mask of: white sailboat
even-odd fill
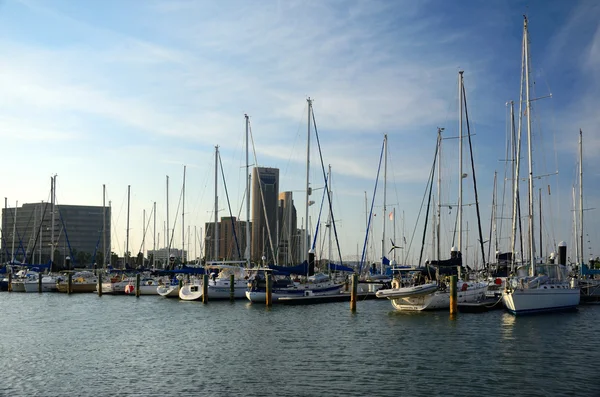
[[[435,282],[433,270],[426,269],[408,269],[410,276],[400,273],[392,283],[392,288],[376,291],[376,297],[389,299],[396,310],[405,311],[416,311],[446,309],[450,307],[450,286],[439,279]],[[461,253],[462,243],[462,198],[463,162],[462,158],[463,146],[462,142],[463,134],[463,105],[464,95],[463,72],[459,71],[459,185],[457,231],[457,248],[452,249],[450,261],[437,261],[438,269],[443,262],[448,262],[459,269],[462,265],[462,257]],[[485,300],[488,283],[480,281],[467,281],[458,279],[457,284],[457,303],[475,303]],[[441,133],[442,129],[438,129],[438,150],[441,143]]]
[[[344,284],[338,283],[332,280],[327,275],[320,273],[309,276],[311,265],[309,264],[314,263],[314,250],[309,248],[309,243],[307,231],[309,227],[306,227],[302,237],[301,243],[303,255],[306,259],[307,267],[306,282],[291,282],[291,277],[285,277],[280,280],[275,280],[272,289],[272,301],[274,302],[281,298],[292,298],[300,296],[307,297],[316,297],[326,295],[339,295]],[[305,225],[308,225],[310,196],[312,189],[310,186],[310,148],[311,126],[313,122],[316,128],[311,98],[307,98],[308,108],[307,143],[306,180],[305,213]],[[248,289],[245,294],[250,301],[256,303],[266,303],[266,291],[265,274],[262,272],[255,275],[248,284]]]
[[[531,103],[529,93],[529,49],[528,22],[525,16],[523,35],[523,72],[521,82],[523,84],[523,74],[525,82],[525,101],[527,121],[528,149],[529,177],[528,176],[529,193],[529,276],[515,277],[508,280],[502,296],[505,306],[509,312],[516,315],[543,312],[566,310],[575,308],[580,303],[580,287],[573,281],[568,279],[561,264],[547,263],[536,263],[534,238],[533,173],[532,158]]]

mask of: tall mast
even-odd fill
[[[166,175],[166,216],[165,239],[165,245],[167,249],[167,256],[165,264],[165,268],[166,268],[171,265],[170,264],[170,251],[169,228],[169,177],[170,176]]]
[[[103,186],[103,221],[102,234],[103,238],[102,253],[103,262],[102,266],[105,271],[106,269],[106,256],[107,252],[106,251],[106,206],[105,202],[106,194],[106,188],[104,183]]]
[[[441,172],[442,168],[441,164],[442,146],[442,132],[445,129],[438,127],[438,176],[437,185],[438,199],[437,218],[436,241],[436,255],[435,259],[440,261],[441,257],[441,225],[441,201],[442,197],[441,192]]]
[[[43,211],[44,203],[42,200],[40,207],[40,237],[39,252],[38,250],[39,256],[39,261],[38,263],[42,264],[42,257],[43,237],[43,229],[44,213]]]
[[[510,100],[510,111],[511,133],[513,143],[517,145],[512,150],[514,166],[513,167],[513,175],[512,180],[513,192],[512,215],[511,252],[511,272],[514,272],[515,256],[516,242],[518,218],[519,214],[518,210],[519,206],[518,197],[519,187],[520,165],[521,134],[521,124],[519,121],[519,133],[517,139],[514,139],[515,131],[514,102]],[[521,112],[520,110],[519,118],[521,118]]]
[[[156,260],[156,243],[157,239],[156,232],[156,202],[154,202],[153,205],[153,260],[152,267],[155,268]]]
[[[525,71],[525,83],[527,126],[528,148],[528,164],[529,202],[529,227],[530,271],[531,276],[535,276],[535,251],[534,228],[534,218],[533,195],[534,193],[533,186],[532,143],[531,118],[531,108],[529,86],[529,50],[528,27],[527,18],[525,15],[524,20],[524,43],[525,49],[524,53]]]
[[[246,265],[249,269],[250,265],[250,248],[251,244],[250,223],[250,177],[251,179],[249,168],[249,116],[245,113],[246,131],[246,242],[245,253]]]
[[[109,266],[112,267],[112,247],[109,247]],[[112,201],[109,200],[109,213],[113,214],[112,213]]]
[[[54,270],[54,250],[55,252],[54,246],[55,242],[54,238],[55,218],[55,194],[56,174],[51,179],[51,237],[50,250],[51,248],[50,257],[50,265],[52,270]]]
[[[580,226],[580,244],[581,264],[585,263],[584,250],[584,234],[583,211],[584,211],[583,206],[583,161],[582,138],[582,131],[580,128],[579,141],[579,180],[579,204]]]
[[[184,165],[183,177],[182,198],[182,263],[184,264],[186,263],[185,250],[185,223],[184,219],[185,211],[185,193],[186,171],[186,166]]]
[[[310,196],[311,192],[309,179],[310,163],[310,147],[311,125],[312,101],[309,96],[307,100],[308,104],[307,123],[307,149],[306,172],[306,195],[305,204],[306,226],[304,232],[302,236],[302,261],[307,260],[307,256],[309,248],[308,235],[308,223],[309,201]]]
[[[130,185],[128,185],[127,202],[127,215],[126,236],[126,245],[124,257],[125,257],[125,264],[127,264],[129,257],[129,227],[130,207]]]
[[[462,207],[463,197],[462,199],[463,191],[463,152],[463,79],[463,75],[464,71],[459,71],[459,144],[459,184],[458,207],[458,222],[457,227],[458,231],[457,246],[457,250],[462,253],[462,220],[463,214]]]
[[[383,213],[382,222],[383,226],[382,235],[382,243],[381,247],[382,253],[380,270],[380,274],[384,274],[383,267],[384,269],[384,258],[386,254],[385,245],[385,238],[387,210],[386,204],[387,180],[387,134],[384,134],[384,173],[383,196]]]
[[[332,238],[331,234],[333,226],[332,225],[333,219],[331,210],[331,206],[329,211],[328,228],[328,263],[331,263],[332,253]],[[331,177],[331,165],[329,165],[328,168],[328,173],[327,182],[328,188],[329,200],[332,200]]]
[[[142,240],[142,253],[143,255],[142,257],[143,259],[146,251],[145,247],[146,227],[146,211],[147,210],[143,209],[143,224],[142,231],[143,229]],[[142,266],[143,268],[143,264],[142,262]]]
[[[16,201],[15,206],[13,220],[13,229],[12,233],[13,235],[12,239],[11,256],[11,264],[15,264],[15,247],[16,229],[17,215],[18,201]]]
[[[577,263],[581,265],[581,259],[583,259],[583,255],[580,256],[579,249],[579,243],[580,241],[578,235],[579,231],[578,226],[578,221],[577,216],[578,218],[577,204],[575,188],[575,185],[573,185],[572,188],[573,211],[573,230],[575,237],[575,255]]]
[[[214,219],[214,260],[218,260],[219,256],[219,240],[218,236],[219,231],[218,216],[218,197],[217,193],[218,173],[219,149],[218,144],[215,148],[215,196]]]

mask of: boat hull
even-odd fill
[[[272,291],[271,296],[272,302],[276,302],[281,298],[286,298],[307,297],[318,296],[339,295],[344,284],[332,284],[326,286],[309,288],[310,286],[299,285],[292,288]],[[266,303],[266,290],[262,289],[258,289],[254,290],[247,290],[245,293],[247,299],[254,303]]]
[[[449,309],[450,305],[450,293],[448,289],[426,294],[420,294],[412,296],[389,298],[394,308],[400,311],[415,311],[434,310]],[[474,303],[484,300],[487,289],[487,283],[481,282],[467,282],[459,281],[457,287],[457,304],[464,303]]]
[[[379,298],[398,298],[425,295],[433,293],[438,289],[438,284],[434,282],[432,283],[424,284],[415,286],[389,289],[381,290],[377,291],[376,296]]]
[[[506,308],[510,313],[517,315],[573,310],[579,305],[580,299],[580,288],[572,288],[566,283],[561,285],[547,285],[536,288],[505,290],[503,294],[503,301]]]

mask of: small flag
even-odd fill
[[[393,211],[389,213],[389,219],[392,220],[393,220]]]

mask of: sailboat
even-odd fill
[[[583,211],[583,167],[582,163],[583,159],[582,140],[582,132],[580,128],[579,147],[579,216],[580,220],[579,225],[579,238],[576,244],[580,244],[579,250],[580,254],[579,267],[580,265],[579,283],[581,290],[581,300],[585,302],[600,302],[600,279],[592,277],[600,274],[600,270],[596,269],[590,268],[592,264],[588,265],[584,263],[584,250],[583,241],[584,236]]]
[[[314,248],[309,250],[309,244],[308,235],[305,231],[302,235],[302,253],[308,253],[308,259],[299,267],[304,268],[303,273],[306,277],[306,282],[295,281],[291,279],[289,270],[284,267],[278,267],[285,275],[274,280],[271,291],[272,295],[272,301],[275,302],[281,298],[291,298],[304,297],[309,300],[327,295],[339,295],[344,284],[333,281],[326,275],[321,273],[317,274],[311,274],[314,264]],[[253,303],[266,303],[266,273],[272,269],[268,269],[264,271],[259,272],[249,280],[246,296]],[[316,122],[314,116],[311,98],[307,98],[308,106],[307,149],[306,175],[305,224],[308,225],[308,218],[311,192],[309,176],[310,174],[310,148],[311,124],[314,124],[316,134]],[[307,226],[304,230],[308,230]]]
[[[433,261],[424,268],[409,268],[400,270],[392,282],[391,288],[381,289],[376,292],[376,297],[389,299],[396,310],[405,311],[418,311],[450,308],[450,285],[440,278],[440,274],[459,274],[462,266],[462,255],[461,251],[462,237],[462,198],[463,162],[462,158],[463,146],[462,140],[463,136],[463,107],[464,93],[463,72],[459,71],[459,179],[458,214],[457,224],[458,236],[457,247],[452,247],[450,259]],[[484,300],[488,286],[487,282],[459,280],[457,282],[457,303],[476,303]],[[442,129],[438,129],[438,150],[435,155],[437,159],[441,142],[441,133]],[[429,181],[433,182],[433,178]]]
[[[547,312],[573,309],[580,303],[580,289],[574,279],[570,281],[564,273],[566,257],[566,245],[559,246],[559,263],[555,264],[553,258],[547,263],[536,263],[534,237],[534,226],[532,146],[531,119],[531,101],[529,95],[529,50],[528,21],[525,15],[523,34],[523,60],[524,66],[521,78],[521,86],[525,82],[525,100],[527,123],[529,177],[528,175],[529,196],[529,275],[513,277],[507,281],[502,297],[505,306],[509,312],[516,315],[543,312]]]

